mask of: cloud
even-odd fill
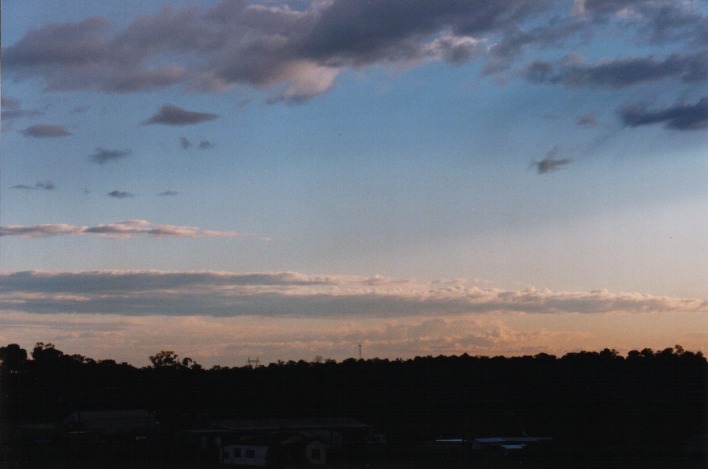
[[[115,190],[108,193],[107,194],[109,197],[114,198],[121,199],[134,197],[134,194],[130,193],[131,192]]]
[[[677,104],[666,108],[655,110],[649,110],[644,106],[629,106],[622,108],[619,112],[622,121],[625,126],[634,127],[659,123],[663,123],[666,128],[674,130],[704,130],[708,129],[708,97],[703,97],[699,102],[694,105]]]
[[[597,112],[593,111],[584,114],[577,117],[576,122],[577,126],[588,127],[597,127]]]
[[[640,0],[574,0],[573,13],[595,24],[610,22],[614,22],[624,27],[633,26],[636,30],[637,36],[652,43],[667,43],[684,41],[689,45],[704,46],[708,37],[708,17],[692,2],[684,2],[669,0],[650,1]]]
[[[64,224],[41,224],[39,225],[30,225],[26,226],[18,225],[10,225],[0,226],[0,236],[11,236],[35,238],[36,237],[46,237],[62,235],[69,235],[80,234],[84,228],[72,225]]]
[[[530,289],[518,291],[479,288],[462,282],[450,283],[404,281],[389,279],[372,286],[366,277],[309,276],[290,272],[260,273],[128,271],[30,272],[0,273],[0,309],[36,313],[119,314],[129,316],[149,315],[235,317],[242,316],[291,318],[399,318],[422,316],[442,316],[449,317],[491,313],[588,314],[617,312],[630,313],[708,312],[708,302],[700,299],[663,297],[633,293],[613,293],[608,291],[564,292]],[[99,230],[103,234],[113,234],[115,229]]]
[[[36,188],[44,190],[52,190],[56,189],[56,185],[53,182],[49,181],[40,181],[35,184]]]
[[[0,236],[13,236],[29,238],[37,238],[64,235],[83,235],[90,234],[113,238],[130,238],[137,235],[144,235],[159,238],[186,238],[209,237],[229,237],[240,236],[235,231],[223,231],[205,230],[191,226],[161,225],[151,223],[145,220],[128,220],[108,224],[104,224],[91,227],[62,224],[18,225],[6,225],[0,227]]]
[[[177,126],[191,125],[209,121],[219,118],[219,116],[214,114],[198,112],[188,111],[174,105],[164,104],[155,115],[143,122],[143,125],[158,124]]]
[[[211,142],[202,139],[199,144],[198,147],[200,150],[205,150],[214,148],[214,144]]]
[[[79,22],[53,23],[38,29],[31,30],[15,45],[5,48],[3,52],[4,58],[15,72],[16,78],[21,79],[37,76],[44,78],[50,90],[89,89],[122,93],[153,90],[175,84],[184,78],[184,72],[181,67],[174,65],[152,67],[145,65],[146,51],[131,51],[129,44],[121,44],[120,37],[110,38],[106,36],[112,25],[105,17],[91,17]]]
[[[125,158],[131,155],[131,151],[127,150],[110,150],[99,147],[97,147],[94,152],[90,157],[91,161],[98,164],[104,164],[110,161],[114,161]]]
[[[3,49],[4,67],[14,79],[40,78],[50,90],[87,89],[115,93],[143,92],[178,85],[205,92],[220,92],[242,84],[270,91],[275,97],[274,101],[301,102],[328,91],[343,72],[370,66],[408,67],[436,60],[456,64],[485,59],[487,73],[506,69],[530,47],[548,48],[570,39],[586,40],[602,27],[634,31],[642,44],[678,44],[677,50],[685,51],[706,44],[708,19],[688,2],[624,0],[618,3],[604,0],[576,0],[573,8],[554,0],[520,0],[501,2],[478,0],[367,2],[368,1],[312,1],[308,7],[225,1],[209,6],[166,7],[155,13],[138,16],[124,28],[116,29],[107,18],[93,17],[77,22],[53,23],[30,31],[15,43]],[[689,80],[691,72],[689,63],[675,63],[690,57],[678,55],[666,63],[645,59],[630,59],[595,70],[580,69],[577,73],[601,76],[593,79],[617,86],[617,68],[624,68],[626,73],[647,72]],[[668,71],[673,65],[681,71]],[[566,81],[566,70],[559,78]]]
[[[26,137],[41,138],[49,138],[64,137],[72,134],[66,130],[61,126],[57,125],[43,124],[36,124],[38,125],[33,125],[21,131]]]
[[[22,184],[11,186],[11,189],[32,190],[56,190],[56,185],[51,181],[39,181],[32,185],[28,185]]]
[[[42,112],[34,110],[28,110],[22,109],[20,101],[12,97],[2,95],[0,108],[1,110],[1,120],[12,120],[25,117],[33,117],[42,115]]]
[[[192,145],[190,141],[185,137],[181,137],[180,140],[180,144],[181,148],[185,150],[189,149]]]
[[[562,169],[573,161],[573,158],[556,158],[559,149],[555,148],[548,152],[543,160],[535,162],[532,162],[532,166],[536,167],[538,174],[544,174]]]
[[[574,56],[567,56],[563,60],[555,62],[543,61],[535,61],[526,67],[525,76],[529,81],[537,83],[563,84],[569,86],[592,86],[618,88],[654,81],[670,79],[678,79],[684,82],[693,83],[700,83],[708,80],[708,53],[699,53],[691,55],[674,54],[662,60],[657,60],[653,58],[636,58],[614,59],[594,64],[585,64],[581,58]]]
[[[167,191],[165,191],[158,193],[158,196],[177,196],[179,193],[175,191],[169,190]]]

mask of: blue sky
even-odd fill
[[[708,86],[708,10],[703,2],[638,0],[386,2],[333,1],[295,2],[108,2],[7,0],[2,14],[2,172],[0,176],[0,343],[54,342],[62,350],[144,364],[153,352],[171,348],[206,364],[240,364],[255,354],[266,360],[354,356],[360,342],[372,356],[405,357],[423,354],[478,354],[561,353],[579,348],[698,347],[707,340],[708,230]]]

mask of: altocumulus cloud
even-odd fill
[[[270,90],[283,100],[298,102],[330,90],[340,73],[373,65],[407,67],[433,60],[457,63],[486,59],[486,69],[491,72],[506,70],[531,47],[546,47],[567,40],[587,39],[605,27],[633,32],[638,45],[662,45],[668,56],[664,59],[630,57],[595,66],[568,67],[552,62],[544,64],[552,69],[540,81],[595,83],[618,86],[644,80],[639,72],[649,72],[648,79],[678,78],[689,81],[705,58],[690,52],[705,45],[708,29],[706,16],[690,2],[627,0],[621,2],[577,0],[571,4],[557,0],[518,0],[511,2],[490,2],[486,0],[450,0],[442,2],[417,0],[409,1],[314,1],[302,10],[292,6],[226,1],[206,7],[197,3],[180,9],[167,7],[155,13],[140,16],[118,31],[107,18],[93,17],[77,22],[53,23],[31,31],[14,44],[3,49],[3,66],[16,79],[41,78],[49,89],[90,89],[115,93],[139,92],[180,85],[207,92],[219,91],[243,84]]]
[[[13,236],[29,238],[38,238],[65,235],[86,235],[90,234],[114,238],[128,238],[139,235],[162,238],[186,238],[209,237],[228,237],[239,236],[235,231],[223,231],[205,230],[190,226],[165,225],[155,224],[145,220],[128,220],[107,224],[97,225],[93,227],[62,224],[16,225],[10,225],[0,226],[0,236]]]
[[[130,316],[158,315],[231,317],[242,316],[297,318],[388,318],[426,316],[453,316],[488,313],[581,313],[708,312],[708,302],[700,299],[662,297],[633,293],[613,293],[608,291],[564,292],[530,289],[518,291],[479,288],[460,281],[442,282],[424,282],[384,279],[373,284],[366,277],[310,276],[289,272],[267,273],[192,272],[127,271],[50,272],[32,271],[0,274],[0,308],[7,311],[38,313],[120,314]]]

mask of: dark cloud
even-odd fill
[[[663,109],[650,110],[643,106],[629,106],[622,109],[619,112],[622,121],[625,126],[631,127],[635,127],[660,123],[669,129],[678,130],[704,130],[708,129],[708,97],[703,97],[699,102],[694,105],[677,104]]]
[[[156,114],[143,122],[143,125],[158,124],[177,126],[191,125],[209,121],[219,118],[219,116],[214,114],[198,112],[188,111],[173,105],[166,104],[162,106]]]
[[[128,150],[110,150],[98,147],[90,156],[91,161],[98,164],[104,164],[110,161],[114,161],[128,157],[132,152]]]
[[[147,91],[177,84],[205,92],[220,91],[242,84],[269,89],[276,97],[273,102],[302,102],[329,90],[339,74],[353,68],[375,65],[409,66],[435,59],[456,64],[479,58],[487,59],[485,70],[489,73],[507,69],[529,47],[553,47],[572,38],[586,40],[596,33],[598,24],[635,32],[641,43],[679,44],[674,50],[688,51],[703,47],[708,40],[708,18],[689,3],[672,0],[576,0],[573,7],[557,0],[443,0],[373,1],[353,0],[329,2],[313,1],[304,9],[292,4],[276,5],[224,0],[213,6],[166,7],[156,13],[138,16],[128,26],[117,31],[106,18],[94,17],[78,22],[54,23],[32,30],[15,43],[3,49],[3,66],[14,79],[41,78],[49,89],[89,89],[118,93]],[[627,70],[578,70],[579,75],[596,73],[600,76],[587,78],[614,86],[628,81],[611,75],[649,72],[656,76],[671,76],[698,82],[702,73],[694,77],[686,64],[680,73],[661,70],[678,64],[650,63],[613,63],[615,68],[624,66]],[[559,80],[568,79],[562,72]],[[556,69],[554,63],[544,64]]]
[[[132,50],[116,38],[110,38],[111,23],[105,18],[99,17],[91,17],[79,22],[56,23],[30,31],[16,44],[3,50],[3,61],[18,79],[41,76],[52,90],[89,89],[113,92],[135,92],[161,88],[177,83],[184,77],[184,71],[178,66],[168,66],[152,67],[145,65],[146,51]]]
[[[159,193],[158,196],[177,196],[179,192],[175,191],[167,190],[169,191],[164,191]]]
[[[114,92],[136,92],[180,84],[207,91],[222,90],[240,84],[276,88],[283,100],[300,102],[330,89],[337,75],[348,68],[378,64],[410,64],[426,60],[441,60],[461,64],[486,52],[486,42],[502,37],[503,46],[496,48],[494,55],[513,57],[520,48],[532,43],[550,43],[571,32],[567,25],[578,21],[555,21],[552,26],[543,18],[554,6],[553,0],[514,0],[503,2],[472,0],[381,2],[354,0],[330,3],[312,2],[309,8],[298,11],[286,6],[267,7],[242,1],[224,1],[211,8],[187,7],[182,9],[166,8],[155,14],[139,16],[122,31],[113,31],[108,19],[95,17],[79,22],[51,24],[28,33],[19,41],[4,50],[4,63],[15,78],[41,77],[51,89],[93,89]],[[150,66],[167,57],[171,65]],[[534,27],[525,31],[523,24],[535,21]]]
[[[180,144],[181,148],[185,150],[189,149],[192,145],[190,141],[185,137],[181,137],[180,140]]]
[[[618,59],[596,64],[585,64],[579,57],[569,56],[559,62],[537,61],[527,66],[525,75],[528,80],[537,83],[563,84],[569,86],[596,86],[620,88],[645,82],[669,79],[679,79],[685,82],[699,83],[708,80],[708,53],[688,55],[674,54],[663,60],[656,60],[652,58],[640,58]]]
[[[22,184],[16,185],[11,187],[11,189],[32,190],[55,190],[56,186],[53,182],[49,181],[39,181],[32,185],[28,185]]]
[[[110,197],[120,199],[129,198],[135,196],[130,192],[114,190],[106,194]]]
[[[534,166],[539,174],[544,174],[562,169],[573,161],[573,158],[556,158],[558,152],[558,148],[554,148],[554,149],[548,152],[543,160],[535,162],[532,162],[532,166]]]
[[[36,124],[38,125],[33,125],[23,130],[22,133],[26,136],[36,138],[49,138],[64,137],[72,134],[66,130],[61,126],[57,125],[41,124]]]

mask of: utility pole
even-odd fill
[[[255,368],[259,366],[259,360],[258,356],[257,358],[253,360],[248,357],[247,361],[247,365],[252,367]]]
[[[360,344],[358,344],[359,354],[359,360],[363,359],[362,358],[362,345]]]

